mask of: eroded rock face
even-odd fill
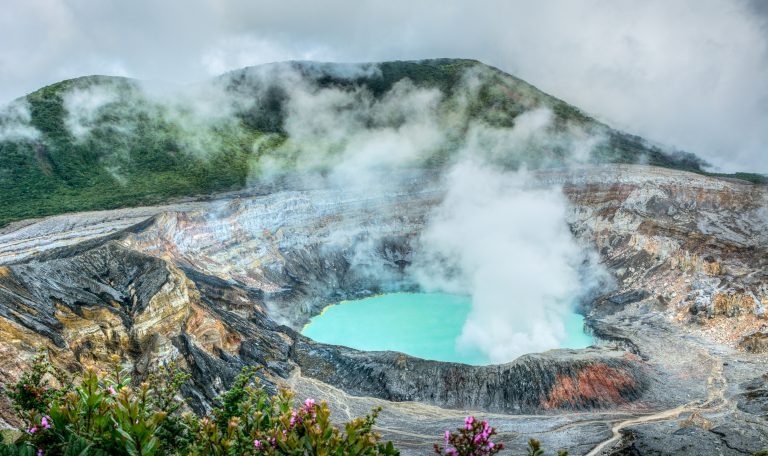
[[[768,331],[764,330],[759,330],[746,335],[739,342],[739,346],[745,350],[752,353],[768,353]]]
[[[760,377],[766,356],[735,351],[739,346],[757,354],[763,345],[764,306],[768,300],[766,188],[650,167],[614,166],[537,174],[538,185],[560,184],[572,203],[569,216],[572,232],[586,245],[594,246],[616,283],[586,306],[589,322],[603,346],[584,350],[559,350],[525,356],[505,365],[475,367],[421,360],[394,352],[372,353],[315,343],[296,332],[329,302],[414,287],[403,270],[411,262],[413,242],[443,192],[435,176],[410,177],[395,188],[364,192],[298,189],[262,195],[227,195],[209,202],[81,215],[54,218],[0,233],[0,356],[0,383],[12,382],[30,361],[36,347],[48,347],[56,363],[75,372],[84,365],[101,365],[115,352],[139,378],[158,363],[176,360],[193,375],[185,390],[196,410],[205,411],[244,365],[260,365],[268,388],[287,384],[302,394],[323,394],[337,411],[363,413],[366,407],[386,404],[382,425],[409,449],[403,423],[415,423],[425,435],[440,435],[454,409],[497,414],[495,419],[515,449],[517,431],[583,454],[610,435],[610,426],[589,421],[591,412],[615,414],[618,421],[632,414],[679,407],[681,415],[697,413],[690,426],[706,422],[708,433],[724,420],[742,420],[717,408],[728,400],[718,385]],[[636,449],[648,435],[641,426],[631,434]],[[731,357],[748,357],[746,362],[722,369]],[[413,444],[417,454],[430,445],[424,439]],[[750,451],[759,443],[747,439],[741,448]],[[566,416],[574,432],[561,431]],[[746,397],[743,410],[752,410]]]
[[[628,293],[642,293],[644,299],[654,299],[666,313],[694,331],[733,346],[742,337],[764,324],[764,303],[768,282],[768,218],[765,214],[768,196],[764,187],[665,170],[633,173],[634,167],[611,167],[585,176],[563,175],[558,179],[573,202],[571,221],[575,233],[594,241],[604,262],[614,273],[617,285],[616,296],[624,296]],[[609,295],[595,306],[598,313],[608,313],[623,306]]]
[[[125,357],[142,352],[156,361],[171,359],[173,350],[169,340],[180,333],[188,317],[192,303],[198,298],[183,273],[172,264],[125,248],[110,241],[82,252],[59,251],[57,257],[37,262],[7,266],[0,289],[0,307],[3,318],[0,322],[5,330],[37,335],[34,341],[25,336],[3,339],[18,349],[28,350],[34,346],[48,346],[67,364],[91,364],[106,363],[113,352]]]
[[[647,380],[642,363],[636,358],[613,351],[597,349],[578,351],[565,350],[521,357],[511,363],[495,366],[469,367],[465,365],[422,360],[391,352],[376,354],[377,363],[370,363],[370,354],[337,347],[324,347],[320,349],[307,340],[300,340],[293,349],[302,374],[339,387],[355,395],[378,397],[394,401],[414,401],[452,408],[485,410],[492,412],[531,412],[556,409],[585,410],[629,404],[640,397],[645,388]]]
[[[327,304],[348,296],[363,295],[389,287],[405,286],[402,268],[409,262],[410,240],[421,231],[428,209],[437,202],[441,194],[434,184],[423,186],[406,179],[396,191],[382,189],[351,192],[339,190],[289,191],[253,198],[235,198],[214,202],[199,210],[159,214],[149,226],[122,237],[121,243],[129,248],[163,258],[200,273],[220,278],[261,293],[261,302],[274,320],[299,328]]]

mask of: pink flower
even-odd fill
[[[276,439],[273,437],[269,439],[270,445],[274,447],[276,447]]]
[[[43,456],[44,454],[42,449],[38,448],[37,455],[38,456]]]
[[[469,416],[465,418],[465,426],[467,430],[471,430],[473,422],[474,422],[474,418],[473,416]]]
[[[41,421],[41,424],[43,428],[48,429],[51,427],[49,423],[48,418],[47,416],[44,416]]]
[[[28,429],[28,433],[33,434],[37,432],[38,430],[37,426],[34,426],[34,425]]]
[[[307,398],[304,404],[305,406],[308,410],[313,408],[315,404],[315,403],[314,399],[311,399]]]
[[[260,440],[256,439],[255,441],[254,439],[254,445],[255,449],[260,450],[262,448],[262,444]]]
[[[447,429],[445,432],[445,439],[446,445],[449,441],[450,437],[450,433]]]
[[[449,456],[456,456],[458,455],[458,451],[454,448],[447,448],[446,451],[446,455]]]
[[[110,395],[116,395],[117,393],[113,386],[111,384],[108,388],[108,391]]]
[[[494,442],[490,441],[488,443],[488,448],[493,449],[495,445]]]

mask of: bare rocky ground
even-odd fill
[[[163,206],[60,216],[14,224],[0,232],[0,384],[14,381],[40,345],[49,349],[56,363],[75,372],[84,365],[103,365],[114,352],[140,377],[158,363],[176,359],[194,375],[186,390],[194,409],[204,411],[244,364],[261,365],[267,387],[290,386],[302,397],[326,398],[340,418],[361,415],[374,406],[382,406],[381,431],[409,454],[426,454],[445,429],[455,427],[468,412],[491,420],[514,453],[522,453],[528,437],[539,438],[549,448],[568,448],[573,455],[750,454],[768,445],[768,333],[765,307],[768,303],[768,191],[765,187],[663,169],[639,166],[608,166],[536,173],[532,186],[559,184],[572,203],[568,221],[575,236],[596,250],[615,281],[584,307],[588,323],[600,344],[585,350],[558,350],[528,355],[501,366],[474,367],[421,360],[397,353],[371,353],[315,343],[296,332],[328,303],[351,297],[415,287],[403,272],[411,260],[413,242],[442,193],[439,178],[420,175],[402,176],[398,186],[359,192],[290,186],[280,191],[255,190]],[[1,402],[0,415],[9,425],[15,422],[6,402]]]

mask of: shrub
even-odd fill
[[[30,421],[33,416],[47,411],[52,401],[68,392],[68,385],[72,384],[64,372],[51,366],[47,361],[47,356],[45,352],[41,351],[36,354],[29,370],[24,371],[19,381],[11,387],[7,394],[12,401],[16,412],[23,420]],[[52,378],[64,387],[58,388],[51,386],[50,382]]]
[[[283,389],[272,397],[260,386],[257,368],[246,367],[220,399],[218,407],[202,418],[184,410],[185,402],[179,391],[190,378],[174,364],[163,366],[137,386],[121,367],[118,356],[112,358],[110,372],[102,374],[88,368],[76,387],[62,372],[49,365],[46,354],[40,353],[35,358],[32,367],[7,391],[24,426],[20,430],[21,435],[12,443],[0,442],[0,456],[142,456],[165,455],[219,456],[242,455],[353,455],[357,456],[400,455],[392,442],[383,442],[374,428],[380,409],[375,409],[369,414],[338,426],[331,424],[331,411],[327,404],[309,399],[297,406],[293,393]],[[487,423],[470,416],[466,418],[464,426],[453,432],[446,431],[444,446],[434,445],[435,452],[440,455],[461,456],[495,455],[505,447],[491,440],[497,431]],[[529,456],[544,455],[539,443],[533,439],[529,443]],[[50,385],[54,378],[61,386]]]
[[[113,357],[111,372],[101,376],[93,369],[86,369],[78,386],[55,388],[49,385],[49,374],[61,374],[50,366],[45,355],[41,354],[35,358],[32,368],[7,392],[24,422],[22,436],[12,444],[0,444],[0,456],[9,455],[53,456],[61,455],[95,456],[116,455],[139,456],[166,455],[295,455],[314,454],[399,455],[391,442],[381,444],[379,435],[373,429],[379,410],[375,409],[370,415],[350,421],[339,428],[330,423],[330,410],[326,403],[309,399],[298,407],[293,407],[295,397],[288,391],[281,391],[272,398],[259,385],[255,368],[245,368],[230,389],[220,397],[220,406],[202,419],[191,413],[181,413],[184,403],[179,394],[180,388],[189,378],[174,365],[164,366],[146,381],[133,388],[131,379],[121,367],[117,357]]]
[[[465,419],[465,424],[463,428],[458,428],[456,432],[445,431],[444,447],[437,444],[434,445],[435,454],[450,456],[470,456],[493,455],[499,452],[504,448],[503,444],[498,444],[492,441],[491,437],[496,435],[496,429],[490,426],[487,421],[479,421],[474,416],[470,416]]]

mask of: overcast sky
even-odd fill
[[[238,67],[281,60],[372,61],[442,57],[476,58],[516,75],[619,128],[696,153],[725,170],[768,171],[768,0],[544,0],[514,1],[388,0],[384,1],[346,0],[323,1],[203,0],[0,0],[0,102],[6,102],[54,81],[89,74],[125,75],[144,79],[192,82]]]

